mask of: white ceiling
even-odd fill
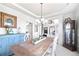
[[[46,17],[47,17],[59,14],[69,12],[70,10],[70,12],[74,10],[78,4],[73,3],[69,4],[71,3],[43,3],[43,16]],[[40,3],[18,3],[14,4],[8,3],[4,3],[6,4],[2,4],[12,8],[14,8],[24,13],[28,13],[33,16],[35,17],[39,17],[41,14],[41,7]]]
[[[48,4],[43,4],[43,16],[50,15],[48,14],[54,13],[60,11],[67,6],[66,2],[65,4],[58,4],[52,3],[54,4],[50,3]],[[19,3],[17,4],[28,10],[32,12],[33,13],[34,13],[39,16],[41,15],[41,7],[40,3],[38,4],[31,3],[33,4],[31,4],[27,3],[29,4],[23,3]]]

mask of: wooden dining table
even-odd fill
[[[11,47],[12,52],[16,55],[14,56],[42,56],[53,42],[53,39],[55,38],[47,37],[46,38],[46,39],[42,41],[37,44],[33,44],[31,39],[30,39],[27,41],[17,44],[16,44],[12,46]]]

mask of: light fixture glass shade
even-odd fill
[[[37,18],[36,21],[37,23],[41,23]]]
[[[44,18],[41,18],[42,23],[44,20]]]
[[[59,22],[58,18],[57,20],[56,18],[54,21],[55,24],[58,24]]]
[[[49,19],[48,24],[52,24],[52,20],[50,20]]]

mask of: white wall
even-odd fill
[[[47,20],[51,19],[50,20],[58,19],[59,21],[58,26],[57,30],[58,28],[58,32],[55,34],[58,34],[58,44],[62,45],[63,43],[63,37],[64,39],[63,32],[63,22],[65,18],[70,17],[73,21],[75,19],[74,12],[70,12],[70,13],[63,14],[52,17]]]
[[[10,14],[17,16],[17,28],[20,27],[21,28],[20,31],[21,33],[25,33],[26,31],[26,23],[29,22],[33,22],[35,19],[30,16],[26,14],[26,15],[20,12],[15,9],[10,8],[0,4],[0,11]],[[5,29],[4,28],[0,28],[0,34],[5,34]],[[15,28],[12,30],[17,31]]]

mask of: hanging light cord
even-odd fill
[[[42,7],[43,3],[39,3],[41,4],[41,20],[42,18],[42,11],[43,13]]]
[[[40,18],[41,24],[41,37],[43,33],[43,24],[42,20],[41,20],[43,17],[43,3],[39,3],[41,4],[41,19]]]

